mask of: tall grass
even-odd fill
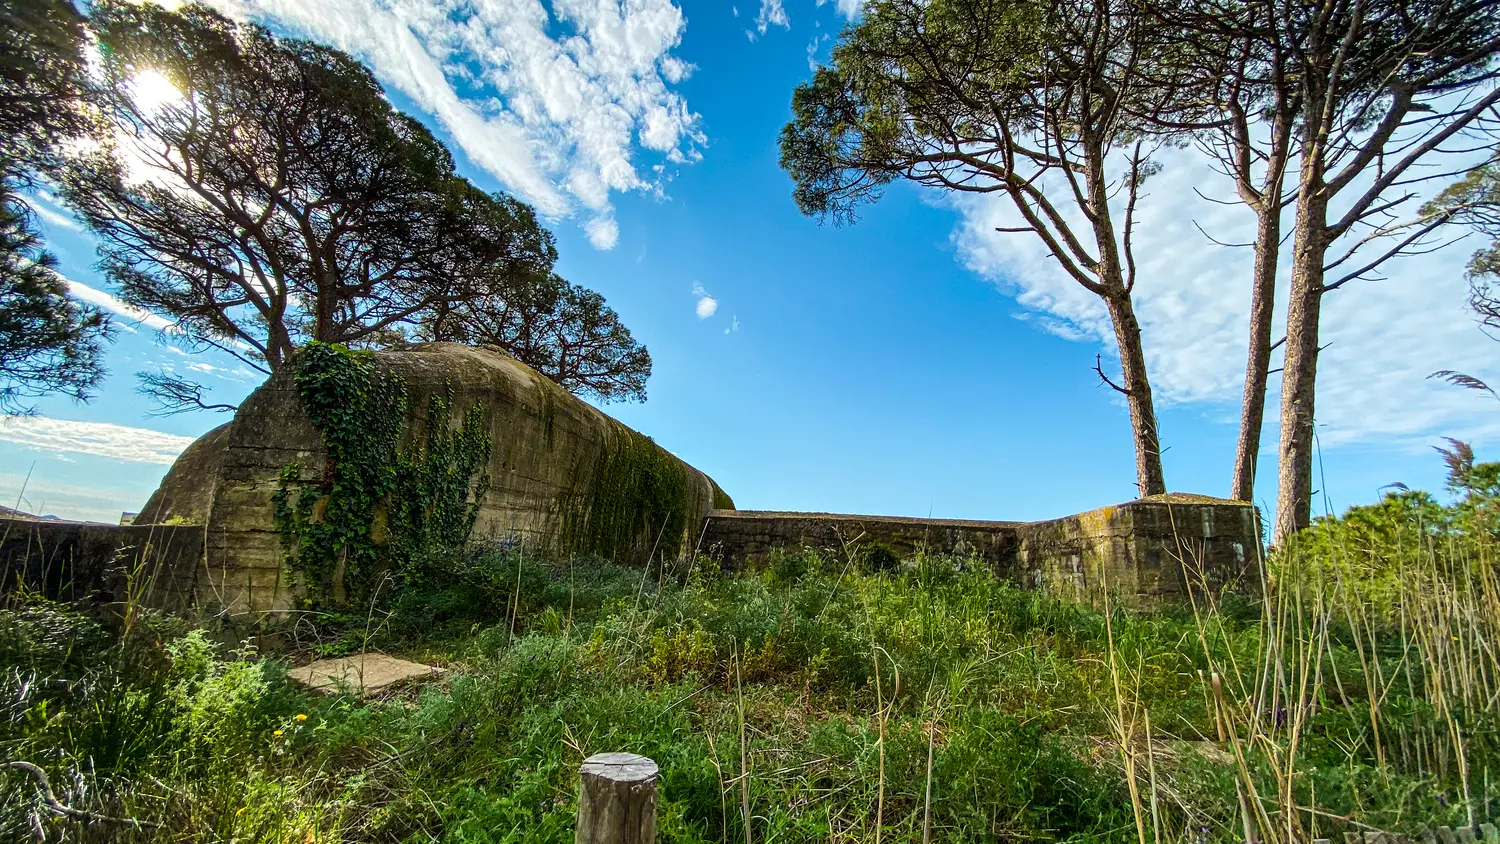
[[[387,606],[311,638],[326,650],[343,641],[443,662],[451,669],[443,682],[373,701],[307,695],[290,686],[277,659],[220,645],[179,621],[141,612],[126,631],[76,610],[18,597],[0,616],[0,759],[31,763],[48,776],[57,803],[86,816],[57,812],[27,769],[0,768],[0,838],[68,840],[570,841],[577,763],[593,752],[626,749],[653,757],[662,769],[660,836],[670,842],[1087,840],[1128,842],[1295,841],[1365,829],[1411,831],[1421,823],[1459,825],[1494,817],[1500,796],[1496,645],[1500,628],[1488,491],[1464,489],[1449,507],[1411,492],[1324,522],[1265,561],[1265,598],[1199,595],[1188,605],[1149,612],[1079,606],[1020,589],[969,561],[919,555],[895,568],[858,548],[779,553],[762,572],[722,573],[708,560],[649,573],[582,559],[555,564],[516,552],[487,552],[455,565],[453,578],[396,594]]]

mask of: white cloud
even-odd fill
[[[736,315],[732,317],[731,325],[723,331],[727,335],[738,331],[740,327],[740,322],[737,317]]]
[[[62,203],[53,195],[45,191],[38,191],[31,196],[36,201],[28,203],[38,216],[49,224],[74,231],[82,230],[82,225]]]
[[[617,223],[613,217],[600,216],[590,220],[584,225],[585,231],[590,241],[596,248],[605,250],[611,249],[617,244],[619,232]]]
[[[1500,379],[1496,344],[1479,330],[1466,307],[1465,261],[1474,244],[1466,242],[1434,254],[1395,261],[1385,268],[1386,281],[1350,283],[1324,298],[1318,376],[1317,414],[1320,441],[1325,446],[1372,441],[1414,446],[1444,435],[1477,439],[1500,437],[1500,416],[1491,400],[1425,378],[1436,369],[1455,369],[1492,381]],[[1218,204],[1197,196],[1196,188],[1217,199],[1232,199],[1231,190],[1198,152],[1176,149],[1163,155],[1164,171],[1147,182],[1136,231],[1138,279],[1135,296],[1153,387],[1162,405],[1196,403],[1237,413],[1246,355],[1251,249],[1217,246],[1196,229],[1194,221],[1223,243],[1252,241],[1255,216],[1242,206]],[[962,262],[1012,293],[1025,312],[1019,318],[1068,340],[1095,344],[1108,353],[1115,349],[1112,327],[1100,301],[1062,273],[1035,234],[1000,234],[995,227],[1018,225],[1008,201],[996,195],[956,200],[962,218],[955,235]],[[1279,381],[1272,375],[1266,447],[1275,450]],[[1285,326],[1286,266],[1278,293],[1277,337]],[[1283,266],[1290,261],[1290,243],[1283,249]]]
[[[716,312],[718,307],[718,301],[710,296],[705,290],[700,283],[695,282],[693,286],[693,295],[698,298],[695,309],[697,315],[700,320],[711,318]]]
[[[73,217],[59,212],[45,205],[37,204],[32,206],[32,210],[43,220],[52,225],[77,231],[82,229],[80,225]]]
[[[846,19],[851,20],[857,16],[862,9],[864,0],[817,0],[817,5],[822,6],[828,3],[833,3],[838,13]]]
[[[108,293],[64,277],[70,295],[74,298],[95,305],[125,318],[138,325],[142,325],[159,330],[167,330],[176,325],[172,321],[129,304]],[[133,327],[126,325],[127,330],[134,331]]]
[[[817,54],[822,43],[830,39],[829,35],[825,33],[820,35],[816,35],[809,43],[806,50],[808,67],[810,71],[816,71],[819,65]]]
[[[147,472],[119,480],[122,485],[110,485],[102,478],[96,477],[85,483],[71,483],[57,478],[56,467],[39,460],[40,465],[34,473],[0,473],[0,502],[37,515],[53,515],[60,518],[115,524],[123,512],[134,511],[149,497],[159,478],[156,473]],[[78,461],[58,456],[49,459],[64,466],[76,465]]]
[[[472,161],[550,218],[586,213],[585,229],[596,248],[609,249],[618,241],[610,197],[614,191],[658,191],[662,175],[643,179],[634,162],[643,150],[675,163],[696,161],[706,140],[684,98],[669,88],[689,75],[692,67],[670,53],[680,42],[687,21],[673,0],[551,0],[550,9],[539,0],[210,0],[210,4],[230,15],[279,26],[348,51],[370,64],[382,82],[408,97],[437,120]]]
[[[106,423],[69,421],[40,416],[9,416],[0,417],[0,440],[14,443],[42,451],[90,454],[131,462],[170,465],[195,438]]]
[[[755,25],[756,34],[764,35],[770,26],[774,25],[789,29],[790,25],[789,18],[783,6],[782,0],[761,0],[760,6]],[[750,35],[752,41],[755,35]]]

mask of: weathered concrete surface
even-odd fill
[[[591,486],[605,456],[639,435],[501,351],[449,343],[436,343],[376,353],[377,366],[403,377],[409,390],[407,429],[409,438],[425,428],[428,397],[449,389],[453,402],[450,424],[457,425],[468,408],[480,405],[493,443],[484,492],[473,536],[477,542],[517,541],[561,554],[598,549],[578,546],[579,539],[565,530],[567,519],[590,507]],[[271,503],[282,467],[297,463],[302,484],[321,483],[326,461],[321,436],[305,414],[290,372],[285,370],[247,397],[229,424],[206,434],[168,474],[138,519],[138,523],[177,516],[207,524],[204,570],[195,585],[199,605],[208,610],[238,615],[290,610],[295,604],[298,592],[285,571]],[[652,448],[685,471],[688,493],[682,537],[661,537],[661,524],[639,531],[625,547],[612,550],[623,563],[643,558],[659,547],[692,549],[702,517],[724,496],[709,477],[652,444]],[[613,502],[628,509],[634,502]]]
[[[1060,519],[1028,524],[1020,533],[1018,573],[1031,587],[1098,604],[1109,591],[1137,604],[1186,600],[1190,588],[1217,591],[1231,587],[1254,593],[1261,589],[1261,533],[1258,511],[1250,504],[1200,496],[1156,496]]]
[[[156,491],[136,515],[135,522],[142,524],[159,524],[173,522],[182,522],[201,525],[206,524],[228,447],[230,423],[225,423],[198,438],[181,453]]]
[[[323,692],[334,692],[346,689],[356,694],[365,695],[375,694],[406,682],[437,677],[444,673],[444,669],[400,659],[377,653],[363,653],[343,658],[317,660],[307,665],[291,669],[286,673],[290,679],[314,691]]]
[[[54,520],[0,519],[0,593],[23,588],[59,601],[89,600],[106,603],[126,600],[127,595],[161,608],[174,609],[184,607],[193,598],[195,581],[203,565],[205,528],[191,525],[127,526]]]
[[[1019,549],[1019,529],[1027,523],[768,511],[716,510],[707,515],[701,545],[703,550],[732,568],[760,562],[775,548],[811,548],[839,553],[872,543],[884,544],[902,558],[911,558],[919,549],[965,557],[974,556],[993,563],[1015,559]]]
[[[827,549],[836,555],[873,542],[883,543],[904,558],[923,550],[978,560],[1024,586],[1099,604],[1106,590],[1137,606],[1185,600],[1189,585],[1220,589],[1234,585],[1254,593],[1260,586],[1260,531],[1256,509],[1244,504],[1200,497],[1170,496],[1146,499],[1045,522],[998,522],[753,511],[713,510],[696,526],[695,547],[733,567],[758,564],[776,547]],[[233,607],[238,599],[224,573],[208,566],[204,539],[213,533],[201,525],[118,526],[88,523],[0,519],[0,592],[21,585],[59,599],[123,600],[132,584],[137,595],[155,605],[170,608]],[[244,574],[251,590],[255,571]]]
[[[714,510],[706,519],[701,546],[728,566],[757,565],[775,548],[814,548],[838,554],[866,543],[882,543],[905,558],[920,550],[978,560],[1024,585],[1069,598],[1099,603],[1107,591],[1135,605],[1186,599],[1189,586],[1216,590],[1235,585],[1255,591],[1259,588],[1260,529],[1256,508],[1242,503],[1199,496],[1172,495],[1149,498],[1044,522],[997,522],[774,512]]]

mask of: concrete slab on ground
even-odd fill
[[[316,660],[308,665],[288,670],[288,676],[294,681],[316,692],[332,692],[347,688],[356,693],[366,695],[377,693],[407,681],[440,676],[444,669],[408,661],[377,653],[368,653],[333,659]]]

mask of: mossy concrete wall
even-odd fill
[[[728,500],[710,478],[501,351],[447,343],[376,353],[376,366],[403,378],[409,391],[407,439],[419,436],[426,423],[427,398],[451,390],[454,426],[471,406],[481,406],[492,444],[473,540],[480,543],[518,542],[557,553],[593,552],[640,563],[653,552],[691,550],[705,513]],[[286,570],[272,504],[282,467],[296,463],[303,484],[321,483],[326,460],[321,435],[306,415],[290,371],[283,371],[247,397],[228,424],[200,438],[169,472],[138,518],[148,522],[187,521],[206,525],[204,561],[192,587],[202,608],[237,614],[278,611],[293,608],[299,595]],[[624,489],[606,478],[632,477],[643,466],[662,480],[649,491],[660,496],[662,484],[681,484],[669,498],[684,511],[680,519],[658,516],[661,502],[636,500],[640,489]],[[653,513],[649,528],[628,518],[639,511]],[[678,535],[664,535],[671,525]]]
[[[1076,600],[1100,603],[1106,591],[1138,606],[1185,600],[1190,588],[1259,590],[1260,529],[1257,511],[1248,504],[1198,496],[1169,495],[1153,497],[1058,519],[1038,522],[998,522],[753,511],[715,510],[706,518],[702,546],[729,567],[761,564],[774,548],[814,548],[840,556],[872,543],[881,543],[905,558],[921,551],[975,560],[1026,586]]]

